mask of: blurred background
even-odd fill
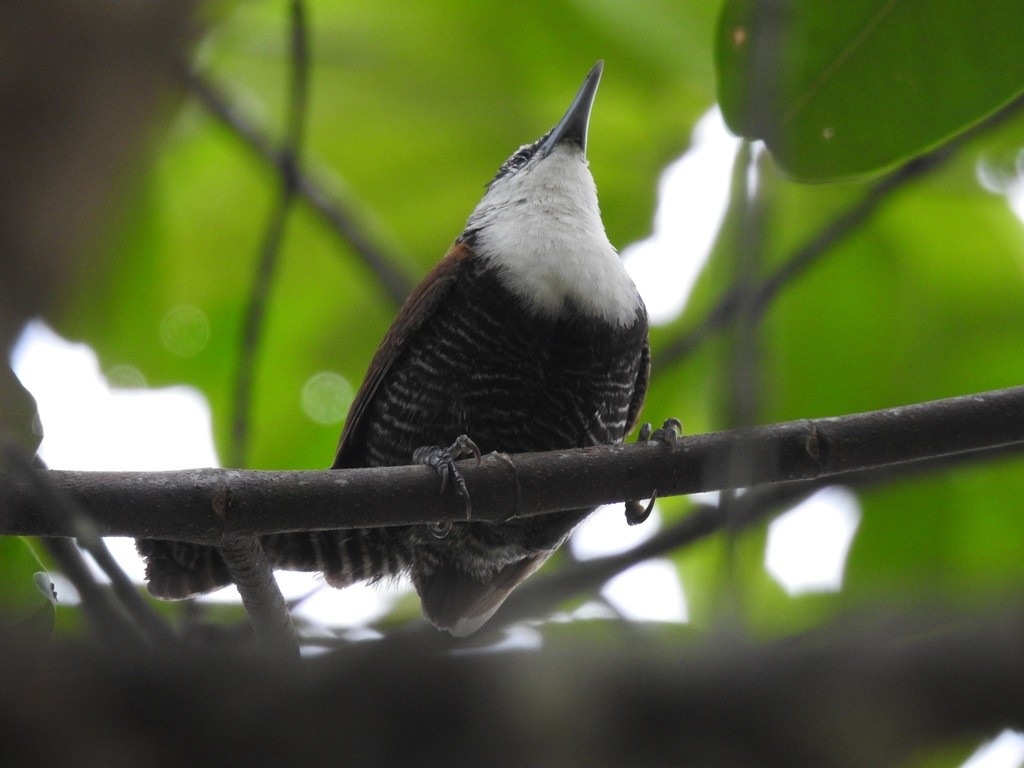
[[[18,380],[35,398],[44,435],[39,455],[51,468],[152,470],[217,465],[265,469],[309,469],[329,466],[351,398],[404,295],[445,252],[502,160],[556,122],[597,58],[607,64],[591,122],[588,152],[609,237],[621,252],[651,312],[654,371],[644,418],[657,424],[674,415],[691,434],[745,425],[852,413],[1013,386],[1024,382],[1024,112],[1018,107],[1024,76],[1014,40],[1024,12],[1008,1],[934,10],[924,32],[912,12],[885,2],[845,9],[806,0],[766,23],[764,3],[718,1],[353,3],[310,0],[300,5],[252,1],[170,9],[144,3],[46,4],[17,10],[6,33],[3,87],[12,106],[0,147],[11,170],[2,203],[7,254],[0,258],[1,337]],[[757,641],[791,637],[867,607],[899,608],[919,600],[958,610],[1020,603],[1024,591],[1023,460],[1013,455],[796,498],[746,530],[713,536],[633,567],[563,604],[556,615],[508,630],[491,641],[538,649],[551,637],[604,637],[637,630],[668,642],[723,630]],[[307,631],[342,637],[376,637],[419,616],[415,595],[402,586],[329,590],[314,577],[283,574],[281,584]],[[598,511],[550,568],[623,552],[718,500],[712,495],[659,500],[650,522],[630,530],[619,508]],[[750,329],[707,320],[736,286],[767,279],[785,274]],[[11,379],[5,380],[4,427],[32,445],[35,408]],[[1008,730],[971,767],[1024,765],[1024,737]],[[243,621],[233,587],[212,597],[204,610],[211,621]],[[59,581],[58,626],[76,632],[74,590]],[[128,540],[111,542],[126,570],[139,580],[141,567]],[[295,159],[301,179],[294,199],[281,191]],[[977,746],[977,739],[949,747],[957,763]],[[175,620],[182,607],[159,606]]]

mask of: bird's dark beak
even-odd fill
[[[540,155],[544,157],[562,142],[571,141],[575,143],[585,152],[588,126],[591,111],[603,68],[604,62],[600,59],[589,72],[571,105],[559,123],[552,129],[539,148]]]

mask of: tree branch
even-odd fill
[[[296,192],[335,232],[343,242],[347,243],[371,270],[396,306],[401,304],[412,289],[412,281],[394,265],[402,261],[394,254],[388,253],[380,243],[375,242],[358,222],[359,218],[355,212],[348,209],[330,195],[307,173],[295,170]],[[284,158],[268,137],[230,101],[223,91],[210,80],[190,67],[185,67],[183,76],[190,90],[209,111],[237,135],[264,161],[278,168],[283,168]]]
[[[611,555],[573,562],[560,569],[543,572],[528,581],[514,592],[500,613],[487,623],[486,632],[494,632],[522,620],[547,615],[568,600],[583,595],[593,595],[601,586],[620,573],[646,560],[663,556],[708,538],[727,528],[731,531],[741,531],[762,521],[780,511],[793,506],[822,488],[840,483],[851,488],[861,488],[974,462],[993,461],[1023,452],[1024,446],[1012,444],[965,454],[955,454],[915,461],[910,464],[892,465],[849,472],[841,476],[789,481],[760,486],[734,497],[728,510],[712,504],[700,504],[691,513],[629,550]],[[438,633],[422,625],[407,630],[411,633],[421,632],[424,642]]]
[[[786,423],[684,437],[674,448],[659,443],[621,445],[517,455],[508,460],[491,453],[478,464],[464,461],[460,466],[474,500],[474,520],[493,521],[647,497],[656,489],[663,496],[803,479],[832,478],[839,482],[850,472],[1005,446],[1024,447],[1024,386],[1013,388],[852,415]],[[67,490],[86,510],[101,534],[186,540],[216,544],[227,534],[402,525],[464,518],[464,504],[453,494],[439,495],[436,473],[420,465],[382,468],[302,471],[251,471],[212,469],[144,473],[50,471],[51,481]],[[44,516],[32,491],[8,477],[0,479],[0,507],[8,514],[0,523],[0,534],[70,536],[74,531]],[[744,450],[752,460],[735,467],[729,457],[737,450]]]
[[[756,645],[719,633],[694,637],[692,631],[660,629],[653,642],[631,634],[596,633],[602,642],[580,643],[578,636],[547,635],[544,648],[530,653],[436,654],[415,644],[360,643],[284,671],[274,660],[220,650],[144,658],[73,646],[48,650],[1,647],[5,661],[0,707],[6,726],[5,765],[63,765],[69,755],[91,755],[99,745],[116,745],[123,764],[214,766],[276,762],[317,768],[337,765],[339,754],[367,765],[516,765],[546,762],[591,768],[628,765],[765,766],[853,768],[902,765],[915,756],[1024,725],[1024,614],[1019,595],[1007,595],[997,611],[953,614],[920,604],[904,615],[847,616],[801,636]]]
[[[700,323],[653,353],[652,365],[657,370],[663,370],[688,356],[708,338],[725,328],[735,316],[745,296],[757,314],[763,314],[782,290],[798,279],[847,237],[853,233],[897,193],[912,183],[941,168],[967,144],[981,135],[998,127],[1024,110],[1024,96],[1019,96],[998,111],[934,150],[911,160],[867,188],[862,197],[830,221],[813,237],[753,288],[737,285],[727,290]]]
[[[277,583],[273,576],[273,570],[257,535],[251,534],[227,535],[219,544],[218,549],[241,596],[245,608],[258,638],[265,649],[277,657],[298,659],[298,646],[290,612]]]
[[[298,191],[297,178],[308,103],[308,28],[301,0],[291,2],[291,72],[290,99],[284,148],[280,154],[281,182],[280,197],[267,225],[244,323],[235,391],[235,411],[233,423],[232,464],[244,466],[248,455],[251,400],[255,368],[262,339],[263,321],[278,260],[285,226]],[[257,534],[249,532],[240,532],[225,537],[218,546],[260,641],[267,650],[285,656],[299,657],[291,616]]]
[[[263,323],[287,218],[297,192],[297,178],[308,96],[308,34],[302,3],[296,1],[291,4],[291,72],[290,101],[287,119],[288,130],[279,155],[281,174],[280,196],[269,219],[261,246],[248,304],[244,318],[239,361],[235,384],[231,454],[227,463],[234,466],[245,466],[249,440],[249,422],[253,381],[262,333]]]
[[[85,561],[80,550],[72,541],[63,538],[43,537],[43,543],[78,592],[86,616],[99,636],[114,647],[140,647],[147,642],[166,645],[173,638],[170,629],[156,613],[144,602],[92,528],[76,502],[61,488],[55,486],[43,468],[34,465],[18,446],[0,441],[2,465],[8,478],[24,485],[38,502],[38,513],[53,525],[68,531],[92,555],[111,578],[114,594],[101,588]],[[127,609],[134,623],[122,612],[122,607]],[[120,606],[114,597],[121,599]]]

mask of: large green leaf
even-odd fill
[[[1020,55],[1024,7],[1018,0],[977,0],[973,2],[928,2],[924,0],[871,0],[864,2],[730,0],[724,5],[717,41],[719,100],[730,128],[741,135],[764,139],[781,166],[789,173],[806,180],[828,180],[873,172],[922,152],[991,113],[1024,89],[1024,58]]]

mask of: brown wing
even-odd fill
[[[645,337],[635,386],[627,415],[627,422],[624,437],[630,434],[636,425],[640,415],[645,399],[648,387],[651,367],[651,361],[649,339]]]
[[[458,274],[459,268],[473,253],[465,243],[456,243],[445,256],[420,283],[409,296],[384,338],[370,364],[367,374],[354,399],[342,432],[332,469],[353,466],[353,454],[360,445],[365,427],[363,418],[381,383],[395,361],[401,354],[410,338],[434,313],[449,291]]]

